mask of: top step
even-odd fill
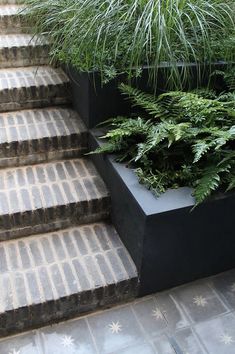
[[[8,4],[6,5],[0,5],[0,32],[1,34],[5,34],[22,33],[27,32],[27,27],[25,21],[25,17],[24,6],[22,5],[12,4]]]
[[[0,0],[0,5],[10,5],[19,4],[23,4],[23,1],[21,0]]]

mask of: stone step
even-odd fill
[[[0,168],[14,166],[20,166],[28,164],[33,164],[53,160],[57,160],[65,158],[71,158],[80,156],[82,152],[85,152],[87,145],[87,134],[86,129],[82,121],[76,113],[76,112],[70,109],[57,107],[52,107],[48,108],[16,111],[5,113],[0,113]]]
[[[32,37],[32,35],[26,34],[6,34],[4,35],[0,35],[0,68],[18,67],[23,66],[43,65],[48,64],[48,46],[45,40],[43,40],[37,37]]]
[[[106,306],[135,297],[137,293],[138,282],[136,268],[115,230],[111,225],[102,222],[61,230],[57,232],[38,235],[11,241],[1,242],[0,247],[0,336],[4,336],[31,328],[51,323],[62,319],[74,317],[102,306]]]
[[[107,190],[102,180],[93,165],[89,159],[72,159],[70,160],[56,161],[43,164],[14,168],[4,169],[0,170],[0,240],[6,240],[33,234],[52,231],[78,224],[94,222],[108,217],[110,208],[110,198]]]
[[[7,3],[4,1],[5,2],[0,4],[0,32],[1,34],[18,33],[23,33],[28,31],[26,23],[26,13],[24,9],[24,6],[16,3]]]
[[[0,5],[16,5],[23,4],[24,2],[24,0],[0,0]]]
[[[60,69],[55,69],[49,66],[31,66],[33,67],[1,69],[0,72],[0,112],[47,106],[59,104],[64,104],[70,102],[70,85],[69,80],[65,73]]]

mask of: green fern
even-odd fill
[[[196,184],[193,195],[195,196],[196,202],[198,204],[199,204],[203,201],[209,196],[210,196],[212,192],[219,188],[219,187],[221,183],[221,178],[220,174],[223,173],[229,173],[230,169],[231,169],[231,165],[227,163],[223,166],[210,166],[205,168],[200,179],[196,182]]]
[[[162,94],[157,97],[142,92],[134,88],[121,84],[121,92],[134,102],[134,114],[132,118],[119,117],[107,122],[108,131],[104,136],[106,143],[94,153],[116,153],[118,161],[125,161],[134,168],[141,183],[158,195],[164,192],[169,188],[177,188],[181,186],[189,186],[193,188],[196,205],[200,204],[219,188],[225,191],[235,189],[235,97],[233,92],[216,93],[213,91],[206,93],[206,90],[190,92],[175,91]]]

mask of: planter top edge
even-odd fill
[[[151,191],[147,189],[144,185],[140,184],[137,176],[133,170],[127,167],[123,164],[115,161],[115,156],[111,155],[107,155],[106,158],[110,163],[120,177],[123,181],[131,194],[138,204],[144,213],[144,214],[148,216],[162,213],[171,211],[177,209],[188,208],[194,206],[195,202],[194,198],[192,196],[192,189],[188,187],[183,187],[176,189],[170,189],[158,197],[154,195]],[[101,135],[102,135],[101,131],[97,129],[93,129],[91,133],[99,146],[103,144],[99,137]]]
[[[154,193],[147,189],[144,185],[140,184],[137,176],[133,170],[127,167],[123,164],[116,162],[114,156],[107,156],[112,165],[126,185],[128,189],[138,203],[140,207],[146,215],[158,214],[171,211],[177,209],[185,208],[194,206],[195,202],[192,196],[192,189],[188,187],[183,187],[176,189],[170,189],[165,192],[159,196],[154,195]]]

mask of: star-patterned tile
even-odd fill
[[[110,353],[108,354],[156,354],[156,352],[151,344],[144,343],[140,343],[142,344],[132,345],[126,348]]]
[[[102,312],[96,315],[88,317],[88,323],[100,354],[119,353],[123,349],[132,345],[144,342],[144,337],[140,327],[136,319],[130,306],[125,306]]]
[[[132,305],[132,307],[137,318],[137,319],[145,332],[146,336],[153,337],[157,335],[165,329],[166,329],[167,325],[164,315],[164,314],[157,305],[157,303],[154,297],[151,297],[143,299],[136,301],[137,302]]]
[[[177,353],[170,342],[168,337],[165,335],[161,335],[161,336],[156,338],[153,342],[153,346],[154,344],[156,354],[175,354]]]
[[[39,331],[39,335],[41,339],[43,349],[45,354],[96,354],[93,342],[87,323],[85,319],[71,321],[50,327],[45,328]]]
[[[207,350],[211,354],[235,354],[235,315],[230,313],[226,315],[218,317],[202,323],[200,323],[195,326],[195,330]]]
[[[235,310],[235,269],[226,272],[218,275],[214,277],[209,280],[210,283],[215,289],[229,308]]]
[[[235,282],[235,270],[202,280],[150,296],[134,300],[130,303],[94,313],[79,319],[69,321],[13,337],[0,340],[0,354],[235,354],[235,314],[234,310]]]
[[[189,326],[189,322],[183,310],[179,305],[172,295],[167,291],[167,292],[160,293],[156,295],[156,299],[158,308],[159,308],[164,315],[165,320],[166,318],[168,328],[172,330],[177,330]]]
[[[181,330],[180,330],[173,334],[173,338],[175,341],[174,343],[172,340],[173,345],[173,347],[175,342],[176,353],[177,353],[177,346],[178,346],[183,354],[207,354],[205,350],[204,349],[203,345],[197,337],[196,335],[191,328],[186,328]]]
[[[198,322],[206,320],[214,316],[217,316],[227,312],[228,310],[225,306],[221,300],[213,290],[204,281],[189,284],[185,286],[177,288],[171,291],[172,296],[178,304],[185,312],[192,322]]]
[[[41,352],[40,345],[35,332],[31,332],[27,334],[20,335],[3,340],[0,341],[0,353],[3,354],[42,354]]]

